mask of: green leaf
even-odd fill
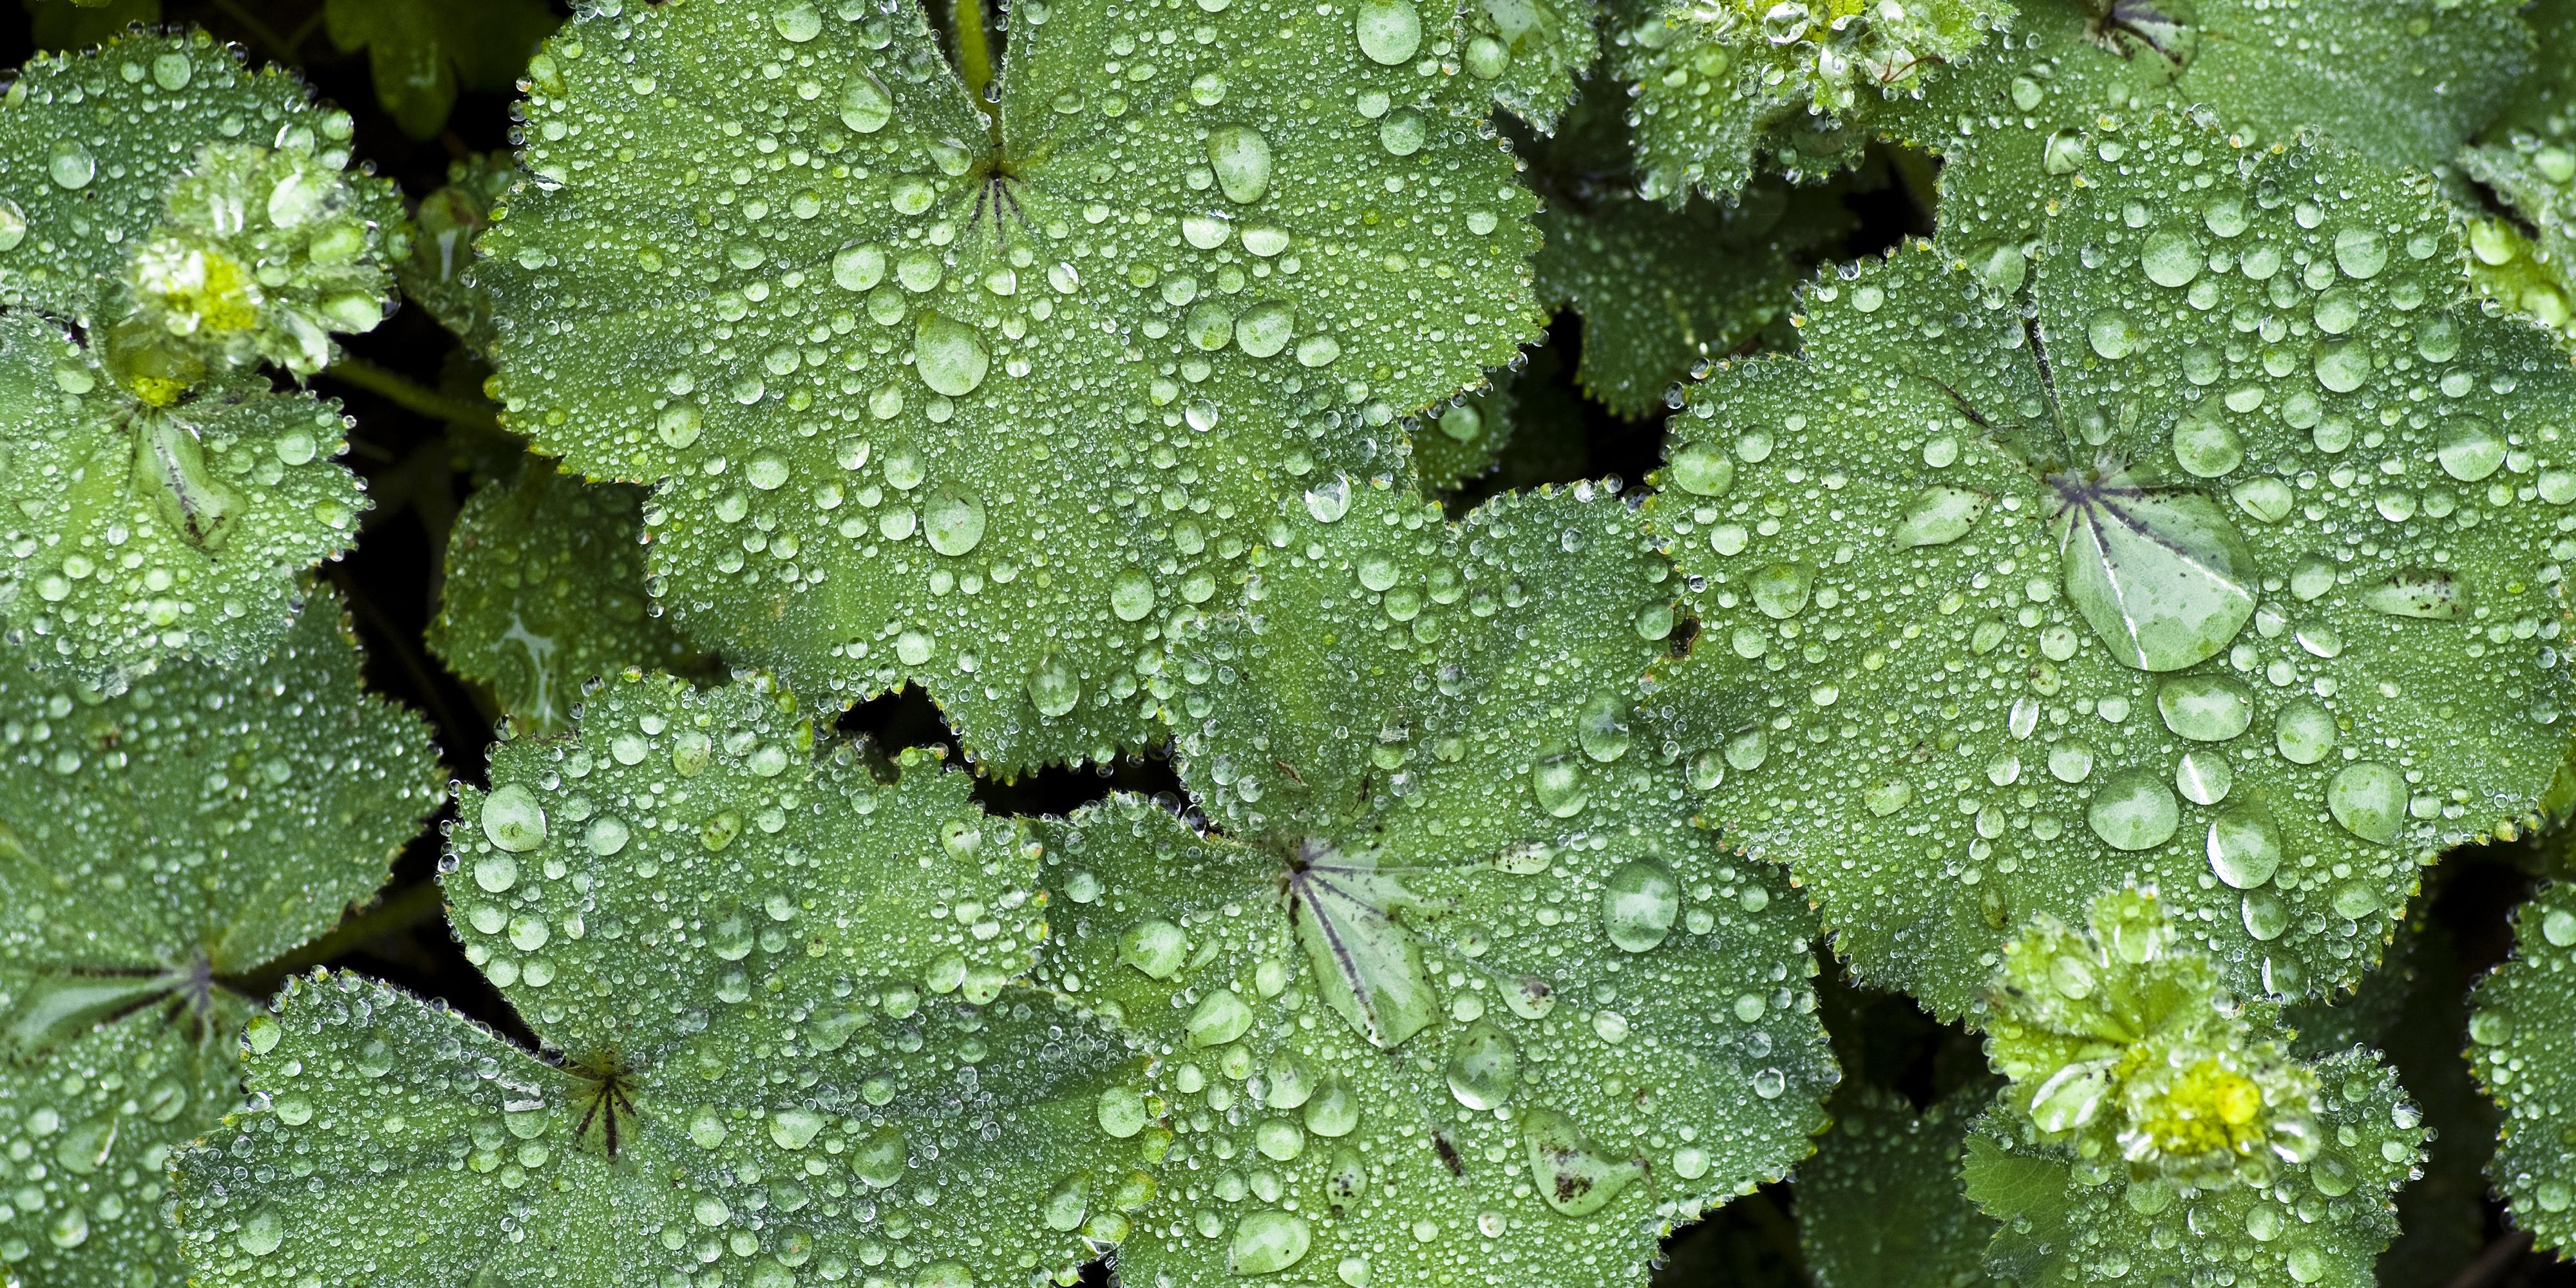
[[[20,313],[0,317],[0,530],[17,555],[0,566],[0,620],[27,641],[34,661],[94,677],[133,676],[174,655],[231,667],[247,665],[274,647],[302,600],[305,570],[348,549],[367,501],[359,481],[334,458],[345,449],[348,424],[336,404],[305,392],[273,393],[264,380],[226,383],[166,409],[141,404],[119,387],[95,355],[46,320]]]
[[[320,1281],[388,1285],[639,1283],[712,1273],[758,1285],[837,1281],[893,1258],[917,1284],[961,1283],[1011,1270],[1069,1281],[1145,1191],[1137,1143],[1104,1139],[1095,1120],[1140,1070],[1118,1039],[1047,995],[1011,985],[1042,935],[1036,850],[1019,823],[984,816],[934,754],[906,752],[883,783],[855,746],[816,747],[814,729],[783,694],[747,680],[702,693],[673,678],[629,673],[589,699],[574,737],[497,746],[489,793],[464,787],[443,882],[464,949],[543,1043],[543,1059],[444,1009],[351,975],[316,975],[282,997],[275,1026],[250,1035],[252,1106],[179,1160],[175,1221],[197,1282],[207,1288]]]
[[[449,536],[439,615],[428,629],[428,647],[463,678],[494,687],[503,708],[532,733],[550,733],[564,726],[585,682],[631,668],[689,670],[702,656],[666,622],[648,613],[640,518],[642,491],[626,484],[587,485],[557,473],[551,462],[529,456],[511,479],[489,482],[466,501]]]
[[[1745,187],[1764,159],[1794,179],[1820,176],[1857,161],[1866,126],[1891,103],[1937,82],[1941,65],[1968,53],[2014,17],[2010,0],[1906,0],[1894,5],[1855,0],[1715,0],[1709,4],[1626,0],[1612,9],[1616,74],[1634,89],[1629,121],[1635,133],[1641,196],[1680,204],[1692,189],[1719,197]]]
[[[991,128],[916,14],[854,3],[636,8],[573,23],[534,63],[522,162],[534,179],[484,238],[486,278],[503,323],[495,360],[509,420],[589,476],[663,483],[647,513],[654,568],[679,623],[732,658],[775,668],[798,690],[846,703],[914,680],[945,708],[971,753],[1003,774],[1141,743],[1153,735],[1150,681],[1167,623],[1232,585],[1273,501],[1340,476],[1390,475],[1401,468],[1392,422],[1477,384],[1533,333],[1531,200],[1482,118],[1482,94],[1435,73],[1441,22],[1404,0],[1290,6],[1246,0],[1146,24],[1095,0],[1017,10]]]
[[[2576,149],[2567,141],[2545,141],[2517,133],[2506,142],[2467,149],[2459,157],[2462,169],[2502,200],[2518,223],[2494,216],[2476,215],[2469,217],[2470,276],[2481,292],[2576,342],[2576,222]]]
[[[2096,899],[2085,931],[2042,914],[2011,947],[1989,1023],[1989,1055],[2012,1082],[1970,1135],[1964,1172],[1968,1195],[2001,1224],[1988,1267],[2026,1284],[2093,1282],[2130,1276],[2175,1283],[2232,1271],[2238,1284],[2365,1283],[2397,1227],[2391,1196],[2421,1158],[2421,1117],[2377,1054],[2359,1049],[2310,1064],[2289,1054],[2278,1005],[2229,996],[2209,958],[2182,947],[2156,893],[2128,888]]]
[[[1702,631],[1659,706],[1697,765],[1708,817],[1794,870],[1861,974],[1958,1016],[1977,1000],[2009,926],[2043,912],[2073,919],[2093,892],[2131,880],[2158,888],[2231,989],[2297,996],[2349,986],[2370,964],[2434,853],[2527,817],[2559,758],[2568,703],[2548,559],[2576,483],[2559,420],[2576,378],[2543,332],[2457,303],[2458,243],[2423,185],[2312,142],[2258,150],[2171,120],[2119,135],[2127,161],[2095,168],[2050,227],[2026,319],[1921,245],[1809,293],[1804,356],[1721,365],[1673,424],[1662,492],[1647,508],[1690,578]]]
[[[367,49],[379,103],[413,138],[431,139],[444,128],[459,89],[507,91],[541,41],[554,30],[560,21],[544,0],[327,0],[324,8],[330,40],[344,53]]]
[[[2468,1029],[2470,1066],[2505,1118],[2487,1174],[2503,1197],[2516,1225],[2532,1233],[2536,1246],[2566,1254],[2576,1243],[2567,1154],[2576,1132],[2576,992],[2569,983],[2576,974],[2576,886],[2560,880],[2544,885],[2515,915],[2515,954],[2476,987]]]
[[[1467,395],[1432,414],[1423,415],[1410,437],[1416,483],[1425,494],[1450,493],[1469,480],[1488,473],[1513,439],[1516,373],[1509,368],[1493,373],[1491,388]]]
[[[1817,1288],[1962,1288],[1987,1282],[1983,1259],[1997,1226],[1964,1198],[1959,1165],[1984,1087],[1971,1087],[1918,1113],[1903,1097],[1855,1082],[1838,1091],[1832,1106],[1834,1126],[1818,1138],[1816,1155],[1798,1168],[1796,1187],[1801,1233],[1810,1275]]]
[[[1541,300],[1552,307],[1578,310],[1584,326],[1577,380],[1588,394],[1622,416],[1641,417],[1663,410],[1665,395],[1705,363],[1748,345],[1789,312],[1797,283],[1808,274],[1804,257],[1851,224],[1838,190],[1759,179],[1724,204],[1692,200],[1678,209],[1640,197],[1624,163],[1629,144],[1618,114],[1627,104],[1618,82],[1603,77],[1569,117],[1562,135],[1533,149],[1536,181],[1548,203],[1539,220],[1547,239],[1535,263]]]
[[[480,153],[450,164],[447,184],[422,199],[414,216],[409,255],[393,265],[404,294],[457,336],[473,353],[488,353],[495,336],[490,297],[479,285],[467,281],[464,274],[472,266],[474,242],[490,221],[490,212],[519,177],[508,153]]]
[[[2098,121],[2141,124],[2158,111],[2197,107],[2251,141],[2282,141],[2311,126],[2371,160],[2420,170],[2442,163],[2495,112],[2530,57],[2531,38],[2518,17],[2519,0],[2382,0],[2286,4],[2265,0],[2128,0],[2106,7],[2083,0],[2023,0],[2011,34],[1969,53],[1946,75],[1929,81],[1920,102],[1891,104],[1882,131],[1944,157],[1940,188],[1940,243],[1978,266],[1990,284],[2009,292],[2024,278],[2020,253],[2038,236],[2047,205],[2077,175],[2117,169],[2120,141],[2112,130],[2093,137]]]
[[[436,803],[439,776],[420,720],[360,690],[358,655],[333,601],[306,613],[273,655],[241,674],[174,664],[114,697],[28,669],[20,656],[0,665],[0,721],[11,733],[0,775],[0,1185],[16,1202],[0,1210],[0,1278],[53,1288],[122,1287],[167,1270],[176,1254],[161,1223],[162,1159],[240,1101],[235,1033],[258,1005],[241,980],[314,939],[384,882],[390,858]]]
[[[31,19],[31,41],[37,49],[51,51],[75,50],[99,44],[123,33],[129,26],[158,24],[162,19],[162,0],[113,0],[95,5],[84,0],[21,0]]]
[[[2565,141],[2576,139],[2576,0],[2535,0],[2523,10],[2523,19],[2534,34],[2538,48],[2530,61],[2530,71],[2486,126],[2487,138],[2502,138],[2516,131],[2535,133]]]
[[[1460,6],[1460,64],[1473,82],[1489,82],[1494,102],[1544,133],[1552,131],[1578,92],[1577,80],[1590,72],[1600,53],[1598,26],[1602,17],[1600,0],[1463,0]]]
[[[1195,627],[1182,644],[1172,705],[1180,777],[1226,834],[1203,831],[1158,802],[1119,796],[1045,830],[1056,931],[1041,972],[1104,1013],[1120,1016],[1158,1058],[1152,1087],[1175,1131],[1160,1204],[1140,1214],[1118,1262],[1127,1283],[1210,1283],[1256,1273],[1294,1284],[1429,1284],[1511,1265],[1575,1283],[1642,1283],[1660,1236],[1802,1157],[1835,1074],[1814,1009],[1807,924],[1775,870],[1730,856],[1683,819],[1681,770],[1627,724],[1629,690],[1670,629],[1668,575],[1622,503],[1587,486],[1499,498],[1455,526],[1401,491],[1318,492],[1279,521],[1256,561],[1250,609]]]

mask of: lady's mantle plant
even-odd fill
[[[1802,1256],[1818,1284],[2448,1281],[2484,1224],[2476,1167],[2540,1248],[2566,1247],[2575,1155],[2565,978],[2576,936],[2548,788],[2569,759],[2564,566],[2576,549],[2576,377],[2564,339],[2574,5],[2477,0],[2359,2],[1284,0],[588,0],[530,56],[539,6],[404,4],[324,14],[393,117],[365,125],[201,33],[137,32],[26,66],[0,114],[0,1285],[962,1287],[1263,1281],[1328,1288],[1644,1283],[1673,1238],[1753,1237],[1786,1179],[1799,1228],[1739,1268]],[[2446,848],[2540,834],[2552,878],[2517,912],[2515,955],[2464,1000],[2422,897]],[[423,655],[364,576],[339,577],[385,650],[370,665],[314,571],[359,539],[351,420],[304,381],[330,378],[446,425],[434,438],[371,400],[354,451],[388,500],[368,540],[444,552]],[[413,209],[358,159],[379,125],[429,134],[494,67],[524,68],[509,149],[441,153]],[[434,803],[420,723],[363,692],[360,670],[501,727],[430,853],[388,864]],[[1617,455],[1614,437],[1570,428],[1565,369],[1601,407],[1675,413],[1649,485],[1539,486],[1546,452]],[[455,339],[431,387],[342,351],[400,291]],[[1160,760],[1172,791],[1092,791],[1055,815],[1012,809],[1086,762],[1137,780]],[[961,755],[892,735],[903,688],[934,701]],[[443,911],[450,998],[392,983],[443,978],[396,929]],[[1580,315],[1580,357],[1524,362],[1555,308]],[[1910,202],[1930,221],[1880,255],[1849,239]],[[444,718],[464,778],[480,731]]]

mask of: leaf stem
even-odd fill
[[[425,417],[472,428],[498,432],[502,428],[491,406],[454,398],[366,360],[344,353],[318,374],[377,395]]]
[[[992,77],[991,55],[985,27],[984,0],[953,0],[952,10],[959,70],[973,102],[986,119],[989,131],[997,148],[1001,143],[998,119],[986,96]]]

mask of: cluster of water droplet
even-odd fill
[[[1408,0],[1312,8],[1239,1],[1112,11],[1037,5],[1017,9],[994,118],[966,94],[918,16],[849,3],[610,11],[565,29],[533,64],[524,162],[536,179],[485,239],[500,318],[500,383],[510,418],[587,472],[663,483],[649,511],[658,594],[685,625],[810,692],[858,696],[915,678],[943,703],[977,754],[1005,770],[1141,741],[1163,625],[1232,587],[1267,502],[1341,471],[1360,478],[1400,469],[1402,417],[1479,382],[1530,328],[1528,198],[1487,130],[1448,109],[1447,37]]]
[[[2576,998],[2576,887],[2563,880],[2546,885],[2516,912],[2516,955],[2478,986],[2469,1023],[2469,1062],[2480,1083],[2505,1113],[2496,1154],[2487,1172],[2510,1205],[2516,1226],[2533,1232],[2538,1246],[2565,1248],[2576,1242],[2576,1179],[2565,1166],[2568,1142],[2576,1127],[2576,1015],[2569,999]]]
[[[2518,134],[2504,142],[2471,149],[2462,154],[2462,168],[2505,200],[2521,224],[2491,215],[2469,223],[2471,280],[2490,298],[2576,340],[2576,150],[2567,143]],[[2572,132],[2559,132],[2554,139],[2567,139]]]

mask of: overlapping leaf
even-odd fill
[[[2506,141],[2469,149],[2459,157],[2463,170],[2500,197],[2520,225],[2495,215],[2470,217],[2471,278],[2485,294],[2576,341],[2576,136],[2555,141],[2518,133]]]
[[[477,154],[449,166],[448,183],[422,199],[414,216],[409,255],[393,265],[404,294],[450,330],[474,353],[487,353],[495,337],[489,293],[467,280],[475,239],[490,222],[491,211],[519,177],[507,153]]]
[[[1726,854],[1684,821],[1682,770],[1628,725],[1629,686],[1672,627],[1667,570],[1645,545],[1624,505],[1587,487],[1497,499],[1454,526],[1398,491],[1316,492],[1279,519],[1256,561],[1250,608],[1192,631],[1169,699],[1183,780],[1230,835],[1203,833],[1159,803],[1119,796],[1048,829],[1056,939],[1044,967],[1060,988],[1123,1020],[1158,1057],[1153,1086],[1174,1131],[1160,1202],[1140,1214],[1117,1263],[1126,1283],[1215,1283],[1232,1273],[1292,1283],[1641,1282],[1659,1236],[1801,1157],[1835,1076],[1814,1011],[1806,923],[1774,869]]]
[[[1628,0],[1612,7],[1615,71],[1635,92],[1629,119],[1635,133],[1641,193],[1677,204],[1695,189],[1722,198],[1744,187],[1764,159],[1796,178],[1822,175],[1856,160],[1868,126],[1891,102],[1937,81],[1944,63],[1961,58],[2013,17],[2010,0],[1710,0],[1701,4]]]
[[[587,474],[662,484],[647,512],[656,572],[680,624],[733,658],[775,667],[802,691],[850,701],[911,679],[942,703],[973,753],[1003,772],[1139,743],[1151,730],[1150,678],[1166,624],[1231,585],[1275,498],[1339,478],[1390,475],[1402,467],[1396,419],[1474,385],[1532,332],[1530,200],[1476,112],[1482,98],[1440,73],[1441,19],[1404,0],[1302,6],[1259,0],[1160,12],[1089,0],[1017,9],[989,123],[914,11],[790,0],[770,5],[604,6],[559,34],[533,66],[523,163],[535,180],[487,235],[481,268],[503,323],[496,359],[510,421]]]
[[[2312,1063],[2291,1056],[2276,1003],[2238,1003],[2220,988],[2212,962],[2178,943],[2156,894],[2124,889],[2096,899],[2085,930],[2042,916],[2010,947],[1990,1029],[1989,1054],[2013,1081],[1970,1135],[1964,1173],[1968,1195],[2000,1223],[1988,1267],[2023,1284],[2089,1283],[2132,1276],[2155,1283],[2230,1274],[2238,1284],[2365,1283],[2397,1227],[2391,1196],[2421,1158],[2421,1117],[2377,1054],[2359,1048]]]
[[[0,725],[8,748],[0,776],[0,1194],[0,1279],[57,1288],[163,1283],[176,1253],[160,1221],[166,1155],[213,1125],[240,1100],[239,1027],[258,1003],[238,990],[242,980],[313,939],[383,882],[393,851],[415,832],[436,799],[438,777],[420,721],[360,691],[357,654],[333,601],[307,612],[272,656],[242,674],[176,664],[112,697],[29,669],[22,653],[0,665]]]
[[[254,1106],[182,1158],[175,1221],[196,1282],[212,1288],[256,1284],[627,1284],[708,1273],[756,1285],[838,1281],[890,1263],[916,1284],[959,1284],[1001,1273],[1070,1276],[1146,1194],[1138,1143],[1100,1135],[1102,1105],[1132,1102],[1136,1066],[1117,1039],[1045,995],[1012,985],[1042,934],[1036,851],[1019,824],[985,817],[968,799],[966,776],[913,751],[881,783],[856,747],[823,748],[783,695],[748,680],[702,693],[677,680],[629,674],[592,697],[573,737],[500,745],[490,793],[466,789],[443,880],[464,949],[545,1044],[543,1059],[440,1007],[351,975],[317,975],[291,989],[248,1045]]]
[[[1787,315],[1808,254],[1846,229],[1850,218],[1830,187],[1794,188],[1772,179],[1756,181],[1723,204],[1694,199],[1678,210],[1638,195],[1620,115],[1628,103],[1617,80],[1596,80],[1557,138],[1533,149],[1535,181],[1549,202],[1539,221],[1547,238],[1535,263],[1541,300],[1580,312],[1584,327],[1577,379],[1587,393],[1625,417],[1660,412],[1667,391],[1687,378],[1695,367],[1744,347]]]
[[[1435,495],[1453,490],[1469,479],[1488,473],[1515,433],[1514,373],[1508,369],[1495,374],[1493,386],[1422,417],[1410,437],[1416,483],[1424,493]]]
[[[1859,971],[1955,1016],[1975,1002],[2008,927],[2043,911],[2073,918],[2096,889],[2152,882],[2234,989],[2300,995],[2350,984],[2371,964],[2431,854],[2528,814],[2557,761],[2569,704],[2550,551],[2576,490],[2562,418],[2576,375],[2538,329],[2455,304],[2459,251],[2438,205],[2420,189],[2311,141],[2258,151],[2178,121],[2100,136],[2126,160],[2094,167],[2051,227],[2027,322],[1925,247],[1812,291],[1804,357],[1729,364],[1694,393],[1650,513],[1696,586],[1701,635],[1661,700],[1708,796],[1704,817],[1795,870]]]
[[[1816,1155],[1799,1167],[1796,1180],[1801,1236],[1810,1275],[1817,1288],[1962,1288],[1987,1282],[1983,1262],[1997,1225],[1965,1199],[1959,1174],[1967,1139],[1985,1088],[1975,1087],[1918,1113],[1903,1097],[1863,1084],[1849,1084],[1835,1096],[1833,1128],[1819,1137]]]
[[[428,631],[428,646],[462,677],[494,687],[503,707],[531,733],[552,732],[566,724],[585,681],[634,668],[680,671],[697,661],[699,652],[648,609],[640,516],[642,493],[628,484],[587,485],[557,473],[548,461],[524,458],[515,477],[487,484],[465,503],[450,534],[439,614]]]
[[[1459,7],[1458,63],[1471,80],[1488,83],[1495,102],[1542,132],[1552,131],[1578,91],[1577,81],[1590,72],[1600,53],[1601,0],[1465,0]]]
[[[2477,1078],[2504,1113],[2499,1142],[2488,1172],[2517,1226],[2531,1232],[2538,1247],[2563,1251],[2576,1245],[2576,1182],[2566,1161],[2576,1144],[2576,887],[2559,880],[2545,886],[2515,913],[2516,955],[2478,985],[2469,1024],[2469,1060]]]
[[[233,52],[196,35],[128,36],[84,55],[39,58],[26,67],[0,110],[0,292],[10,313],[0,340],[0,486],[11,558],[0,570],[0,619],[50,663],[109,678],[142,672],[171,654],[240,666],[268,652],[294,613],[301,572],[348,547],[363,500],[356,480],[333,461],[344,432],[335,407],[230,370],[263,358],[308,372],[328,358],[330,330],[362,330],[382,317],[385,282],[383,216],[396,211],[388,183],[346,173],[350,118],[314,105],[299,82],[274,71],[247,73]]]
[[[543,0],[327,0],[324,9],[331,41],[344,52],[366,49],[378,100],[407,134],[424,139],[436,136],[445,125],[459,90],[508,91],[541,40],[558,26],[558,17]]]
[[[1988,283],[2008,291],[2024,280],[2022,253],[2038,235],[2047,203],[2075,176],[2122,166],[2118,138],[2091,133],[2104,117],[2140,124],[2157,111],[2200,107],[2249,140],[2278,141],[2314,126],[2365,158],[2418,170],[2445,162],[2504,102],[2530,57],[2531,39],[2512,0],[2194,0],[2189,4],[2154,0],[2022,0],[2010,32],[1962,57],[1915,101],[1893,104],[1879,129],[1942,156],[1940,242],[1954,254],[1975,263]]]

